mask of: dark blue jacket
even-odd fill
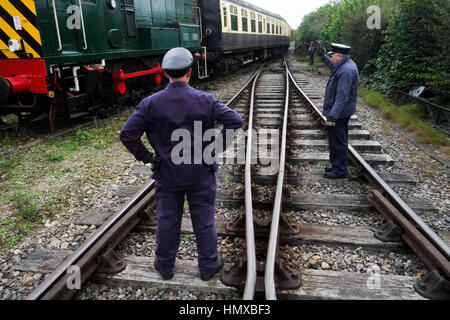
[[[192,185],[204,180],[212,172],[217,171],[217,164],[210,165],[202,164],[194,164],[193,155],[190,164],[181,163],[177,165],[172,162],[171,155],[172,150],[182,139],[178,141],[171,141],[173,131],[177,129],[186,129],[190,133],[192,149],[194,146],[194,121],[201,121],[202,135],[207,130],[215,127],[215,121],[222,123],[224,127],[223,134],[225,129],[237,129],[242,127],[243,122],[241,117],[234,111],[214,98],[213,95],[196,90],[185,83],[178,82],[170,84],[163,90],[142,100],[135,111],[125,124],[120,134],[120,139],[129,151],[134,155],[137,160],[142,161],[148,156],[149,152],[140,139],[145,132],[148,140],[155,151],[162,159],[161,167],[151,176],[160,183],[169,187],[176,187]],[[202,147],[203,148],[211,142],[205,142]],[[228,145],[232,142],[227,141]]]
[[[332,75],[328,83],[326,90],[323,108],[323,115],[326,117],[331,117],[335,119],[346,118],[351,116],[356,113],[356,107],[358,95],[359,72],[357,66],[348,56],[335,65],[328,56],[324,55],[322,58],[325,63],[332,71]]]

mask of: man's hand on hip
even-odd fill
[[[336,126],[336,119],[335,119],[331,117],[327,117],[326,119],[325,126],[327,129],[330,129]]]
[[[156,153],[152,153],[150,152],[147,157],[143,160],[143,163],[146,164],[150,163],[151,165],[151,170],[154,172],[159,169],[162,160]]]

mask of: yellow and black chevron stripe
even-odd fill
[[[0,49],[7,49],[9,39],[17,39],[23,46],[21,49],[34,58],[40,58],[42,55],[42,44],[37,22],[36,10],[34,0],[0,0]],[[0,50],[0,59],[16,59],[20,57],[18,55],[8,50]]]

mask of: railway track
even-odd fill
[[[209,293],[237,299],[424,299],[418,292],[429,298],[448,298],[449,261],[448,234],[434,232],[420,218],[420,213],[434,209],[422,200],[408,198],[403,201],[389,185],[406,182],[404,177],[380,176],[370,165],[385,165],[393,162],[361,127],[355,117],[350,124],[351,179],[340,181],[326,181],[321,178],[321,170],[327,159],[327,147],[324,141],[323,119],[306,80],[296,76],[280,61],[261,68],[228,103],[248,121],[244,132],[237,137],[235,146],[223,155],[221,170],[217,175],[218,184],[216,224],[221,244],[220,253],[227,253],[226,265],[221,275],[208,282],[199,280],[195,254],[186,259],[178,257],[174,279],[164,282],[153,269],[152,249],[155,231],[153,182],[148,182],[115,214],[102,224],[92,237],[55,269],[27,299],[68,299],[79,293],[75,285],[99,283],[103,286],[144,287]],[[430,271],[423,280],[390,270],[380,270],[377,264],[387,256],[399,261],[409,261],[413,272],[425,267]],[[348,215],[352,222],[349,226],[319,223],[334,215]],[[187,211],[182,226],[182,232],[186,235],[185,242],[195,242]],[[138,245],[145,248],[148,255],[135,255],[133,246],[144,232],[144,241]]]

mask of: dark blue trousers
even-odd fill
[[[330,162],[332,166],[332,173],[339,176],[347,175],[348,159],[348,125],[350,117],[345,118],[336,120],[336,126],[329,129],[328,134],[330,154]]]
[[[216,192],[216,180],[213,172],[209,177],[202,182],[198,184],[187,187],[168,188],[156,182],[157,214],[156,249],[156,260],[163,273],[169,273],[173,271],[176,257],[180,242],[180,229],[182,220],[184,203],[186,194],[188,203],[193,227],[197,242],[198,256],[198,264],[201,274],[208,274],[215,270],[217,263],[217,235],[214,222],[214,208]]]

